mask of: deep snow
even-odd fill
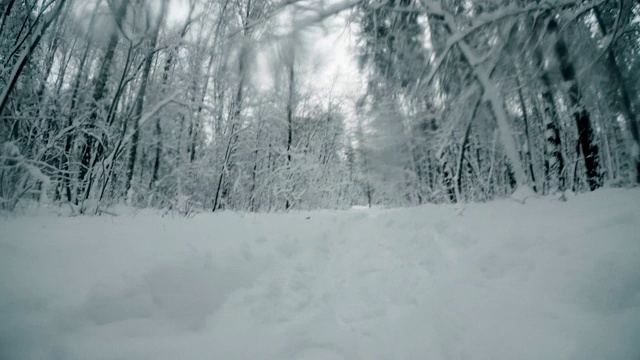
[[[463,206],[429,206],[397,210],[355,209],[351,211],[278,214],[202,214],[189,219],[148,214],[70,218],[41,213],[0,219],[0,360],[43,359],[88,360],[261,359],[472,359],[493,360],[588,359],[631,360],[640,358],[640,190],[603,190],[571,198],[565,203],[548,198],[528,199],[524,205],[512,200]]]

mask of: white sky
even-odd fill
[[[355,34],[352,33],[350,26],[347,22],[347,14],[342,14],[326,21],[331,23],[326,34],[315,43],[313,53],[324,63],[324,67],[317,74],[318,83],[326,87],[331,87],[334,81],[333,87],[335,96],[342,100],[342,108],[345,112],[347,129],[351,130],[355,130],[357,123],[355,112],[355,103],[365,89],[362,82],[362,77],[359,73],[353,49],[355,46]]]
[[[306,43],[307,49],[305,58],[300,60],[304,76],[303,89],[310,88],[314,96],[320,98],[326,104],[330,95],[333,104],[340,104],[346,118],[348,128],[354,129],[357,122],[354,112],[354,106],[355,102],[362,92],[362,77],[358,71],[353,49],[355,45],[355,37],[348,22],[349,10],[327,19],[320,24],[314,25],[301,32]],[[338,0],[328,0],[327,5],[340,1]]]
[[[334,89],[338,94],[351,97],[358,94],[360,86],[360,77],[353,54],[352,47],[355,46],[355,39],[347,22],[346,14],[342,14],[334,18],[327,20],[327,32],[321,35],[317,40],[313,42],[313,47],[310,52],[312,57],[321,65],[319,71],[315,74],[318,82],[321,86],[331,87],[333,81],[335,81]]]
[[[334,101],[346,102],[346,98],[355,98],[359,88],[359,76],[355,60],[352,55],[353,38],[347,20],[348,12],[328,18],[321,23],[311,24],[294,35],[302,45],[296,52],[296,64],[299,85],[302,91],[312,90],[314,96],[326,99],[330,94]],[[280,38],[263,45],[266,50],[257,56],[257,71],[258,85],[265,90],[270,89],[274,82],[272,67],[274,62],[269,60],[269,47],[276,45],[282,46],[286,40]],[[290,13],[284,13],[273,21],[283,24],[283,28],[279,35],[289,35],[287,28],[290,23]],[[280,67],[284,66],[276,60],[275,66]],[[336,2],[336,0],[330,0],[326,5]],[[299,17],[305,17],[309,14],[299,14]]]
[[[355,39],[347,22],[348,10],[343,13],[329,18],[319,24],[313,25],[300,32],[305,44],[304,56],[297,57],[298,66],[301,70],[303,90],[310,87],[316,97],[327,99],[330,93],[334,101],[341,104],[348,118],[352,118],[353,104],[361,91],[361,77],[358,72],[356,62],[352,55],[351,49],[354,43]],[[256,77],[261,84],[260,87],[269,88],[273,83],[273,73],[269,67],[268,58],[259,56],[257,60],[257,72]],[[170,19],[177,22],[185,20],[188,10],[188,0],[171,0]],[[327,0],[324,6],[328,6],[341,0]],[[349,119],[349,123],[355,124],[355,120]]]

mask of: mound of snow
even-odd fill
[[[476,359],[480,360],[545,359],[638,359],[640,353],[640,194],[639,190],[605,190],[563,201],[527,196],[525,204],[511,200],[461,206],[426,206],[410,209],[253,215],[226,213],[199,215],[189,219],[141,213],[136,216],[67,218],[35,214],[0,220],[0,359],[66,359],[70,360],[127,359],[325,359]]]

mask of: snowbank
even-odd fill
[[[569,199],[566,203],[545,199],[527,199],[525,206],[512,200],[465,206],[429,206],[399,210],[361,209],[351,211],[257,215],[227,213],[200,215],[190,219],[141,214],[136,216],[71,218],[37,215],[0,219],[0,359],[55,359],[78,360],[109,359],[225,359],[484,359],[489,360],[538,359],[639,359],[640,350],[640,190],[605,190]]]

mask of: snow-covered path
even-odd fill
[[[639,359],[640,350],[640,190],[607,190],[571,198],[566,204],[549,199],[531,199],[524,206],[510,200],[466,206],[428,206],[412,209],[298,213],[280,215],[230,214],[200,215],[188,220],[140,213],[136,216],[70,218],[36,215],[0,220],[0,359],[31,359],[266,359],[454,359]]]

